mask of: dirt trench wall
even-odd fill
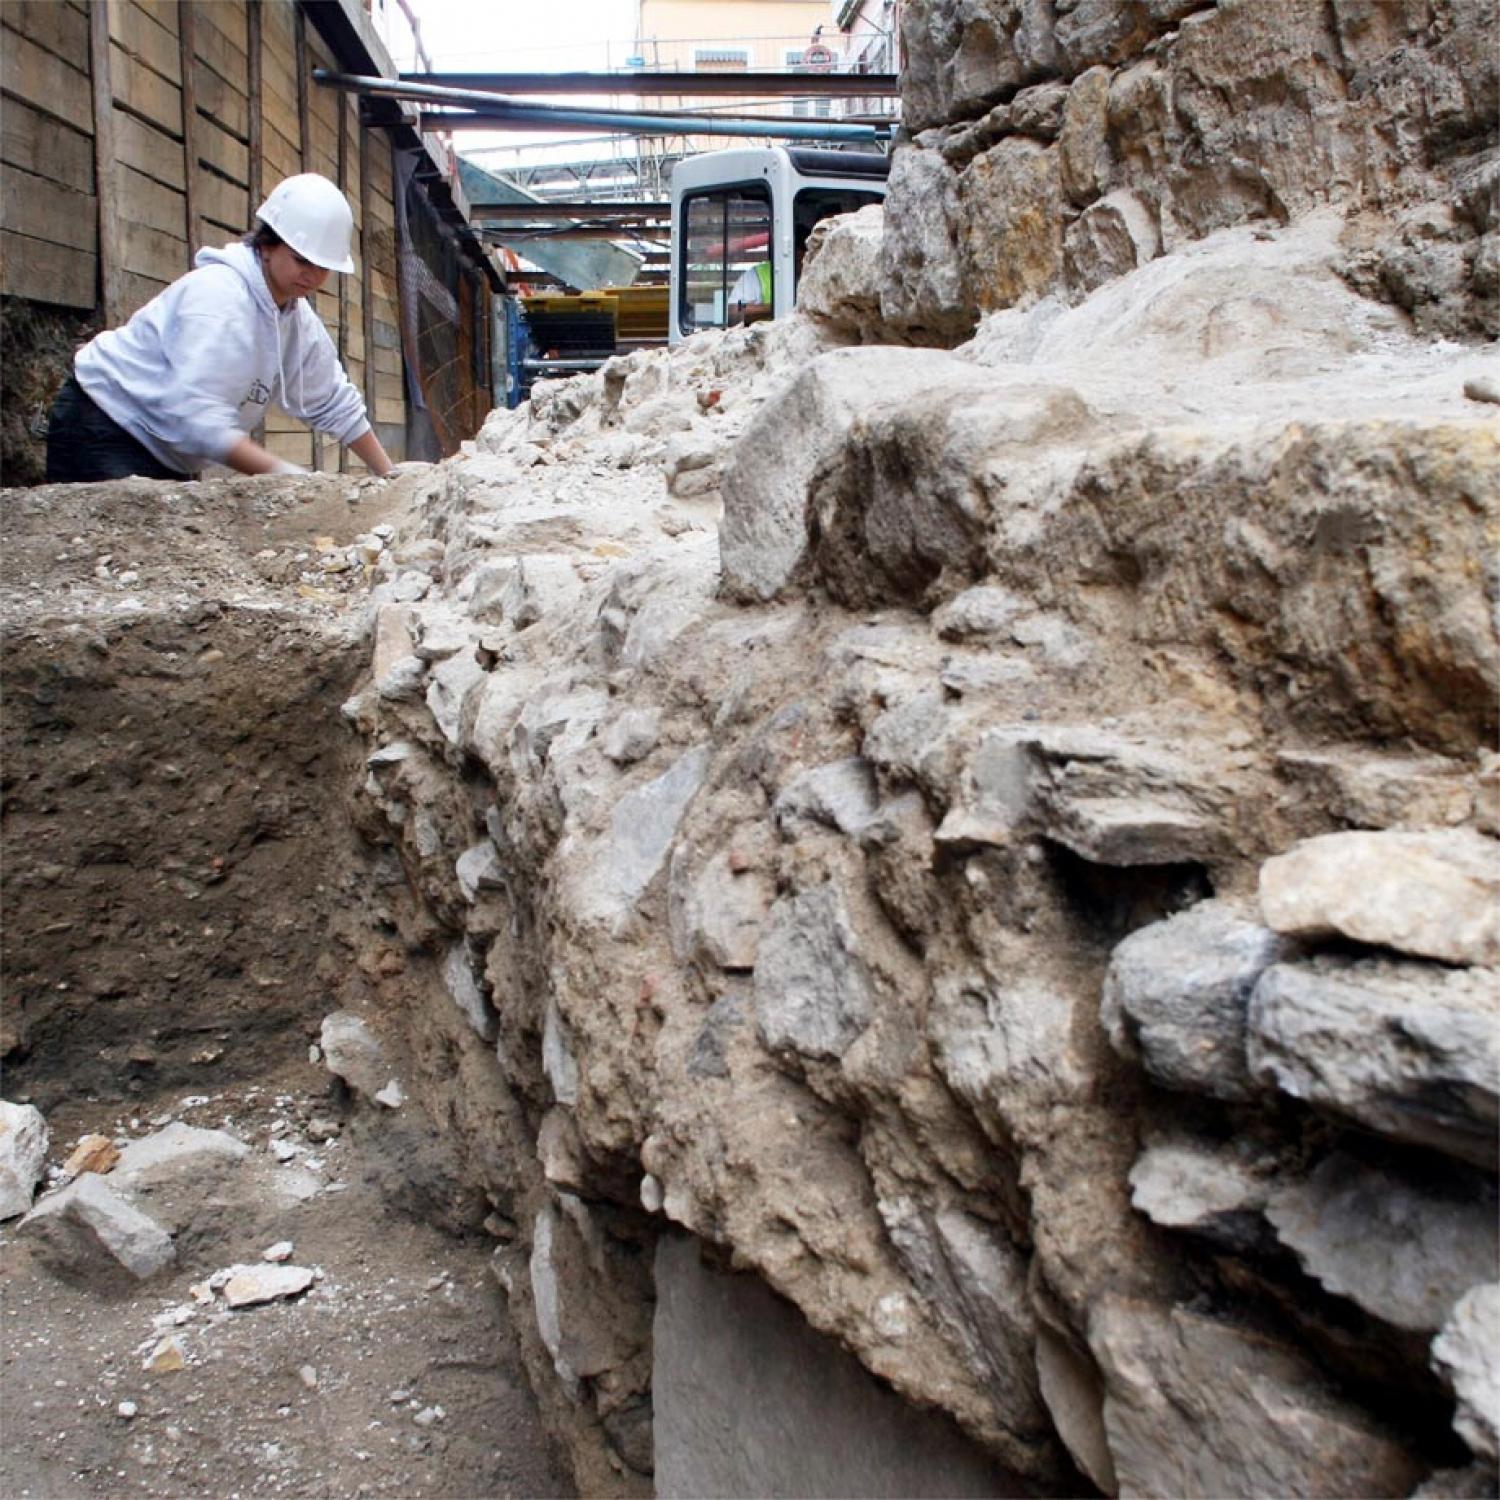
[[[880,302],[885,322],[906,339],[952,344],[967,337],[984,314],[1056,294],[1074,303],[1102,284],[1217,229],[1256,220],[1284,224],[1322,205],[1348,211],[1342,270],[1361,289],[1405,310],[1430,333],[1465,339],[1500,333],[1500,233],[1495,220],[1500,85],[1489,0],[1129,0],[985,0],[914,0],[903,11],[905,141],[894,154]]]
[[[276,532],[290,506],[274,481],[180,487],[134,480],[116,485],[56,487],[6,493],[3,628],[5,1039],[7,1094],[29,1093],[43,1108],[90,1093],[110,1098],[262,1073],[276,1060],[306,1052],[324,1007],[348,983],[328,934],[329,913],[359,903],[365,873],[345,806],[357,765],[336,710],[366,653],[331,608],[334,598],[282,597],[264,575],[296,554]],[[351,509],[338,493],[334,524]]]

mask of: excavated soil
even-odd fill
[[[473,1204],[457,1191],[437,1132],[407,1110],[366,1125],[354,1117],[342,1084],[308,1053],[323,1015],[351,1001],[374,976],[400,987],[403,955],[380,935],[381,893],[402,876],[371,858],[350,825],[347,800],[362,773],[360,746],[338,713],[369,656],[361,619],[367,559],[350,545],[403,510],[404,485],[328,477],[302,481],[226,480],[192,486],[144,482],[0,492],[3,539],[3,833],[5,1098],[35,1104],[48,1118],[53,1173],[81,1134],[99,1132],[123,1144],[175,1121],[229,1131],[253,1148],[230,1182],[204,1181],[177,1237],[178,1266],[129,1289],[63,1278],[9,1222],[0,1233],[5,1285],[5,1433],[0,1492],[17,1496],[205,1495],[540,1495],[572,1492],[542,1434]],[[284,1239],[321,1278],[300,1299],[232,1312],[197,1305],[189,1286]],[[181,1337],[186,1368],[155,1374],[142,1364],[165,1331]]]

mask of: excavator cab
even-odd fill
[[[674,168],[671,186],[672,240],[670,342],[674,344],[702,329],[729,327],[790,313],[795,303],[796,286],[810,233],[819,221],[884,199],[890,160],[872,152],[767,147],[706,153],[684,159]]]

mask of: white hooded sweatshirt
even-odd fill
[[[121,328],[100,333],[75,355],[74,373],[81,388],[100,408],[168,468],[194,474],[208,461],[222,462],[230,449],[263,420],[272,397],[293,417],[347,445],[369,429],[363,397],[346,377],[321,318],[301,297],[277,309],[255,250],[239,242],[199,251],[194,268],[147,303]]]

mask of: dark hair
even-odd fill
[[[257,252],[264,250],[271,250],[282,244],[283,240],[276,231],[263,221],[257,221],[255,228],[243,237],[243,242]]]

